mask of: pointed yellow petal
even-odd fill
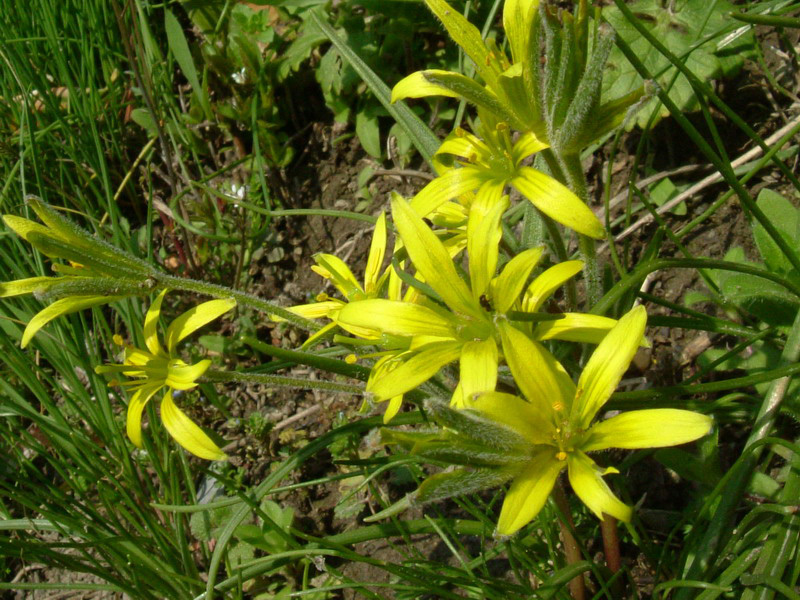
[[[339,310],[346,304],[339,300],[334,299],[330,300],[308,304],[292,306],[286,309],[293,313],[308,319],[313,319],[327,317],[332,313]],[[284,320],[273,316],[271,320],[279,321]]]
[[[518,175],[511,181],[512,185],[541,211],[556,221],[582,234],[598,239],[605,237],[604,227],[591,210],[571,191],[552,177],[530,167],[521,167],[517,170]]]
[[[23,333],[21,341],[21,347],[25,348],[36,333],[49,322],[57,317],[101,305],[121,300],[124,296],[75,296],[61,299],[51,304],[36,314],[28,323]]]
[[[538,312],[545,301],[552,295],[555,290],[576,274],[582,269],[583,265],[582,261],[575,260],[562,262],[555,265],[546,270],[535,279],[526,290],[522,302],[522,310],[528,312]]]
[[[487,144],[475,135],[466,132],[458,128],[455,132],[449,135],[437,150],[436,155],[444,154],[448,154],[459,157],[472,162],[479,162],[485,159],[491,155],[491,151]]]
[[[647,316],[645,309],[641,305],[634,308],[621,318],[598,346],[587,363],[580,377],[570,418],[571,422],[577,422],[580,429],[587,429],[591,421],[613,392],[627,369],[643,337]]]
[[[339,313],[337,319],[339,323],[359,327],[365,327],[392,334],[404,336],[427,335],[448,338],[454,338],[456,334],[455,323],[443,315],[421,305],[400,301],[377,299],[370,299],[361,301],[348,303]]]
[[[499,313],[503,314],[510,310],[519,296],[532,270],[541,258],[543,251],[543,247],[536,247],[524,251],[518,254],[505,265],[500,275],[493,280],[490,288],[494,308]]]
[[[403,395],[399,395],[390,399],[386,407],[383,418],[383,423],[388,424],[396,415],[399,411],[402,406]]]
[[[517,164],[525,158],[533,154],[549,147],[549,144],[538,139],[533,132],[529,132],[520,137],[520,138],[514,145],[512,149],[512,159],[515,165]]]
[[[382,372],[382,376],[368,382],[367,391],[372,392],[376,401],[383,401],[408,392],[424,382],[437,373],[441,367],[459,358],[463,344],[459,342],[443,342],[432,344],[402,360],[395,361]],[[390,367],[396,365],[394,369]]]
[[[151,384],[137,390],[130,399],[128,406],[126,420],[126,431],[129,438],[134,445],[139,448],[142,448],[141,431],[141,415],[147,403],[156,392],[163,387],[159,384]]]
[[[599,344],[609,331],[616,325],[617,321],[611,318],[583,313],[564,313],[563,318],[551,321],[544,321],[536,325],[533,335],[534,339],[543,340],[556,339],[577,342]]]
[[[171,322],[166,331],[165,342],[168,352],[172,353],[179,342],[192,333],[230,310],[236,306],[236,300],[230,299],[219,299],[205,302],[188,310]]]
[[[528,53],[528,42],[530,38],[530,30],[533,19],[538,9],[539,0],[505,0],[503,14],[503,26],[512,54],[513,63],[522,63],[530,60]]]
[[[160,407],[162,420],[168,432],[185,449],[198,457],[208,460],[226,460],[227,456],[197,425],[176,406],[171,397],[171,390],[164,396]]]
[[[472,398],[464,398],[464,406],[478,411],[495,421],[513,430],[533,444],[549,444],[553,442],[555,427],[549,418],[549,413],[543,412],[534,405],[514,395],[498,392],[487,392]]]
[[[330,279],[334,285],[345,298],[350,299],[354,299],[357,294],[364,291],[355,276],[345,262],[334,255],[330,254],[321,253],[314,256],[315,261],[324,268],[325,274],[320,273],[319,269],[312,267],[312,269]]]
[[[334,321],[321,328],[315,333],[308,338],[301,346],[301,350],[305,350],[314,346],[317,342],[323,338],[330,332],[338,326],[338,322]]]
[[[416,213],[421,217],[425,217],[444,203],[460,196],[466,192],[470,192],[480,187],[489,177],[481,170],[469,165],[451,169],[428,184],[412,199],[411,205]]]
[[[55,284],[70,279],[75,279],[77,278],[55,277],[48,277],[42,276],[4,282],[0,282],[0,298],[33,293],[41,290],[45,290]]]
[[[157,330],[161,306],[164,298],[168,290],[164,289],[155,299],[146,312],[143,329],[145,343],[148,349],[154,356],[162,353]]]
[[[458,97],[458,94],[445,87],[429,81],[425,76],[426,72],[450,73],[446,71],[430,70],[428,71],[418,71],[404,78],[393,87],[391,94],[391,102],[393,103],[406,98],[419,98],[433,96],[437,96]]]
[[[499,325],[504,355],[517,385],[534,408],[547,419],[555,423],[559,414],[567,415],[575,392],[575,386],[561,364],[541,345],[529,339],[527,335],[515,328],[506,321],[501,321]]]
[[[630,521],[632,509],[617,498],[610,489],[602,477],[603,472],[590,457],[579,451],[574,451],[569,453],[567,461],[570,484],[577,495],[598,518],[602,520],[604,513],[614,517],[624,522]]]
[[[523,471],[514,479],[504,500],[497,526],[497,534],[502,535],[511,535],[535,518],[545,503],[554,486],[556,480],[564,465],[564,461],[559,461],[555,457],[558,448],[544,447],[537,452]]]
[[[368,295],[377,291],[377,285],[384,259],[387,241],[386,224],[386,214],[382,212],[377,221],[373,235],[364,276],[364,290]]]
[[[699,413],[676,409],[650,409],[627,412],[594,425],[589,431],[585,440],[581,445],[581,449],[586,452],[611,448],[634,449],[663,447],[682,444],[701,438],[710,432],[713,422],[711,418]]]
[[[196,387],[198,378],[202,376],[211,365],[211,361],[206,359],[199,362],[193,365],[188,365],[179,360],[171,360],[169,366],[165,384],[166,385],[176,390],[187,390]]]
[[[404,199],[396,195],[392,201],[393,218],[410,258],[417,270],[451,309],[456,312],[481,318],[483,311],[473,299],[470,291],[465,283],[458,275],[450,255],[442,243]]]
[[[497,380],[498,358],[498,349],[495,340],[490,338],[484,341],[472,341],[464,344],[460,358],[460,382],[463,398],[472,398],[475,394],[495,390]]]
[[[500,181],[490,181],[483,184],[477,194],[470,208],[467,230],[467,248],[469,255],[469,271],[473,298],[477,301],[483,296],[496,272],[499,252],[499,243],[502,236],[501,218],[509,204],[508,196],[503,196],[504,183]]]

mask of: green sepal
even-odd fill
[[[457,73],[435,72],[423,72],[425,79],[434,84],[446,88],[469,102],[494,114],[499,120],[510,122],[515,128],[525,130],[525,126],[516,116],[512,109],[500,100],[496,95],[489,91],[474,80]]]
[[[443,426],[453,430],[465,439],[482,446],[489,448],[516,452],[529,446],[528,441],[515,431],[481,415],[477,412],[470,410],[454,410],[441,400],[427,400],[425,406],[436,422]]]
[[[46,288],[34,292],[34,296],[41,301],[48,302],[71,296],[84,296],[88,295],[99,296],[132,296],[143,295],[150,291],[150,287],[144,286],[141,282],[124,279],[118,279],[102,277],[65,278],[61,281],[57,281]]]
[[[455,496],[473,493],[488,489],[495,488],[504,484],[516,474],[516,469],[498,469],[488,468],[472,470],[462,469],[436,474],[426,479],[419,487],[416,494],[416,501],[420,503],[427,503],[445,499]]]
[[[425,0],[426,5],[442,22],[449,35],[464,51],[474,63],[477,71],[489,87],[495,87],[497,77],[489,51],[477,28],[473,25],[457,10],[443,0]]]
[[[27,239],[31,245],[49,257],[64,259],[83,266],[96,273],[111,276],[119,275],[121,273],[145,278],[152,270],[143,271],[139,266],[126,260],[127,255],[117,255],[101,252],[99,248],[93,249],[78,246],[54,237],[35,232],[29,232]]]

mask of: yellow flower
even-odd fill
[[[539,210],[556,221],[578,232],[594,238],[603,238],[604,227],[590,209],[571,191],[552,177],[522,163],[529,156],[549,146],[531,133],[523,134],[513,145],[508,128],[504,123],[499,123],[493,131],[484,126],[481,131],[483,139],[459,129],[445,140],[436,154],[441,175],[429,183],[416,195],[411,204],[419,215],[423,217],[441,208],[443,203],[478,189],[478,195],[487,194],[495,198],[495,202],[499,202],[507,184],[516,189]],[[441,160],[444,155],[463,158],[459,167],[448,168]]]
[[[317,265],[310,267],[313,271],[331,282],[344,299],[328,297],[326,293],[318,295],[318,301],[313,303],[293,306],[288,309],[294,313],[309,319],[322,318],[331,318],[332,322],[325,326],[306,341],[303,346],[309,346],[336,327],[342,325],[337,318],[340,311],[347,303],[377,297],[383,288],[390,270],[381,270],[386,251],[387,241],[386,216],[382,212],[376,223],[368,256],[362,285],[349,267],[339,258],[333,254],[320,253],[314,256]],[[353,334],[367,339],[379,337],[374,330],[342,327]]]
[[[449,251],[403,198],[395,196],[392,203],[393,219],[408,255],[417,270],[417,275],[447,307],[421,296],[416,303],[376,298],[350,303],[339,311],[338,320],[343,326],[369,329],[411,339],[408,351],[386,357],[376,364],[366,387],[378,401],[392,399],[425,382],[447,364],[456,360],[460,362],[461,380],[452,400],[459,407],[464,399],[495,388],[501,346],[507,354],[506,342],[497,329],[496,321],[517,306],[529,312],[536,311],[555,289],[580,269],[580,262],[574,261],[547,270],[524,289],[529,276],[542,254],[542,247],[524,251],[508,262],[497,277],[500,234],[499,222],[507,202],[481,204],[483,197],[479,195],[473,207],[484,213],[481,218],[471,219],[468,228],[469,284],[460,277]],[[543,323],[532,329],[532,334],[544,339],[561,339],[596,342],[615,324],[615,320],[598,316],[568,314],[553,323],[568,321],[563,327]]]
[[[233,308],[237,303],[232,299],[221,299],[205,302],[185,312],[171,323],[166,330],[165,347],[159,340],[157,329],[162,301],[168,290],[163,290],[147,311],[143,327],[146,349],[126,346],[123,364],[99,366],[95,369],[97,373],[121,373],[134,379],[121,384],[135,391],[129,402],[127,417],[127,434],[136,447],[142,447],[141,434],[141,415],[148,401],[163,388],[168,388],[160,404],[161,417],[168,432],[184,448],[199,457],[210,460],[224,460],[226,456],[207,435],[176,406],[172,398],[174,390],[188,390],[196,387],[198,378],[202,376],[211,364],[211,360],[203,360],[193,365],[188,364],[178,357],[176,350],[179,342],[195,331]]]
[[[592,421],[612,394],[629,365],[643,336],[646,320],[646,311],[640,305],[623,316],[598,346],[587,363],[576,386],[559,363],[541,346],[508,324],[501,327],[507,361],[516,382],[527,400],[509,394],[489,392],[467,402],[467,406],[517,434],[527,445],[525,462],[516,470],[500,514],[497,530],[500,535],[510,535],[532,520],[540,511],[551,491],[560,472],[566,468],[573,490],[599,519],[607,514],[624,521],[630,520],[631,509],[616,497],[602,478],[605,474],[618,472],[614,468],[601,469],[586,453],[612,448],[633,449],[661,447],[686,443],[707,435],[713,423],[708,416],[684,410],[670,409],[639,410],[621,414],[592,425]]]

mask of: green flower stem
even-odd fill
[[[284,308],[251,294],[215,284],[160,273],[151,275],[161,287],[204,294],[217,298],[234,298],[237,303],[285,320],[307,331],[317,331],[320,327],[311,321],[299,316]]]
[[[258,383],[278,387],[287,387],[301,389],[313,389],[331,392],[337,392],[353,394],[364,394],[364,386],[320,380],[312,380],[301,378],[253,373],[246,373],[234,371],[224,371],[208,370],[200,380],[214,383],[227,382]]]
[[[579,255],[584,264],[584,273],[587,289],[587,306],[594,306],[602,296],[602,284],[596,251],[595,241],[587,236],[579,235]],[[578,154],[557,154],[566,178],[565,184],[588,206],[589,204],[586,177]]]
[[[688,564],[682,578],[689,579],[702,579],[704,574],[713,564],[718,551],[731,534],[736,510],[748,483],[756,469],[759,457],[763,451],[763,446],[753,447],[769,435],[792,377],[787,375],[774,380],[763,400],[752,431],[747,441],[743,455],[732,467],[726,485],[721,491],[719,504],[713,514],[707,528],[698,527],[695,531],[705,531],[700,540],[696,539],[694,546],[698,551]],[[791,365],[800,359],[800,311],[798,311],[781,357],[781,362],[785,365]],[[689,590],[681,590],[676,597],[680,600],[687,600],[690,596]]]
[[[241,341],[258,351],[273,357],[296,364],[301,364],[314,367],[322,370],[347,376],[356,379],[367,381],[371,369],[360,365],[348,363],[342,360],[320,356],[312,353],[290,350],[271,345],[250,336],[242,336]]]

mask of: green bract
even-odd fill
[[[25,347],[39,330],[50,321],[60,316],[119,300],[127,296],[136,294],[148,287],[149,279],[155,272],[150,265],[100,240],[72,223],[39,199],[29,196],[26,201],[44,224],[11,215],[4,215],[3,220],[6,225],[35,248],[50,258],[66,260],[71,264],[54,263],[51,268],[62,275],[57,277],[36,277],[0,283],[0,298],[32,293],[42,300],[57,300],[34,316],[27,325],[22,337],[21,346]]]

